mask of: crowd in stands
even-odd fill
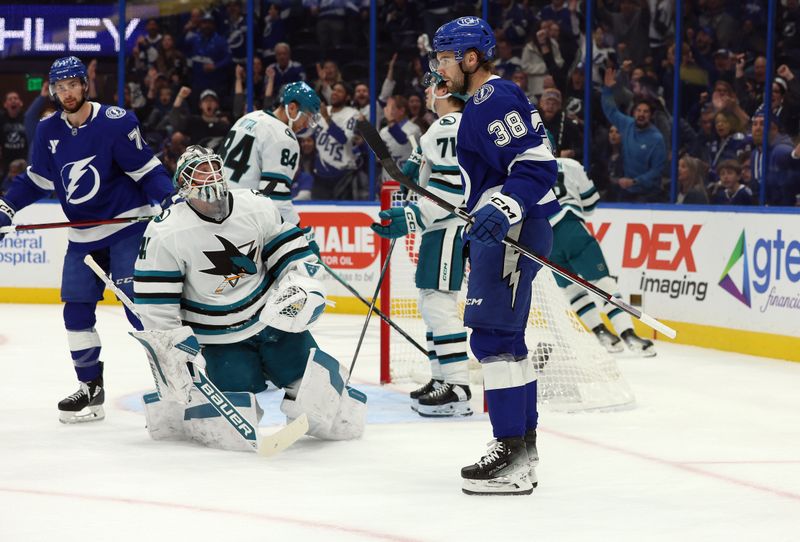
[[[767,71],[766,51],[767,3],[761,0],[685,0],[681,65],[676,67],[673,0],[595,0],[591,59],[585,58],[584,2],[576,0],[491,0],[488,21],[497,30],[496,74],[519,84],[539,110],[558,154],[590,164],[590,173],[605,201],[668,202],[672,151],[673,76],[678,69],[681,91],[677,204],[757,204],[764,184],[767,205],[800,206],[800,99],[800,1],[784,0],[778,5],[773,87],[766,90]],[[148,143],[170,169],[186,145],[196,143],[219,147],[232,123],[246,111],[246,21],[241,0],[229,0],[177,15],[150,20],[128,59],[124,104],[138,116]],[[369,118],[368,55],[369,1],[285,0],[260,3],[256,29],[253,90],[256,108],[274,108],[282,84],[307,80],[338,119],[345,113]],[[480,14],[480,2],[386,0],[379,2],[378,31],[379,103],[375,118],[384,133],[424,133],[434,118],[426,108],[422,83],[433,33],[439,25],[457,15]],[[322,198],[362,199],[367,197],[366,147],[357,135],[340,127],[343,135],[315,133],[301,139],[301,166],[293,186],[297,199]],[[24,168],[37,120],[53,109],[46,87],[32,104],[23,104],[17,92],[6,93],[0,114],[0,178],[4,183]],[[318,144],[349,137],[354,159],[335,177],[316,156]],[[90,97],[106,103],[116,103],[116,74],[98,74],[96,62],[90,64]],[[584,63],[591,62],[591,126],[584,126]],[[768,165],[763,176],[762,136],[767,115],[770,120]],[[584,155],[584,131],[589,129],[592,143],[589,157]],[[764,92],[771,92],[771,110],[765,111]]]

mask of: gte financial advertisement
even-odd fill
[[[598,209],[587,222],[588,229],[600,242],[612,274],[617,276],[623,294],[641,294],[644,310],[662,319],[799,337],[800,328],[797,324],[800,313],[800,214],[641,210],[626,209]]]
[[[601,208],[588,218],[587,227],[599,241],[612,274],[617,277],[624,296],[641,295],[644,310],[656,317],[669,320],[799,337],[800,331],[800,214],[715,212]],[[368,228],[379,212],[378,206],[298,205],[302,223],[313,228],[325,262],[366,297],[371,296],[380,270],[380,239]],[[58,288],[60,281],[62,260],[66,245],[66,229],[13,233],[0,240],[0,288]],[[56,222],[64,219],[58,204],[36,204],[21,211],[14,220],[18,223]],[[329,296],[350,296],[337,281],[327,278]]]

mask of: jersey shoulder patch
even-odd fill
[[[492,84],[488,83],[484,83],[474,94],[472,100],[475,105],[479,105],[487,101],[491,97],[494,92],[495,88]]]
[[[448,126],[453,125],[457,122],[455,118],[456,117],[450,116],[452,115],[447,115],[439,119],[439,124],[443,126]]]
[[[122,118],[126,115],[127,111],[117,106],[109,106],[105,111],[105,116],[110,119],[114,120]]]

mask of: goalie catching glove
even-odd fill
[[[395,207],[379,212],[379,218],[390,221],[388,225],[383,225],[378,223],[374,223],[370,226],[379,236],[390,239],[402,237],[410,233],[417,233],[424,229],[420,211],[418,206],[414,204],[410,204],[404,207]]]
[[[325,286],[320,281],[314,278],[322,269],[320,265],[302,261],[298,267],[288,272],[273,288],[259,317],[260,321],[273,328],[290,333],[298,333],[309,329],[316,321],[323,312],[327,303]]]

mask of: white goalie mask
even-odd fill
[[[178,190],[178,195],[186,200],[189,205],[198,213],[217,222],[221,221],[227,217],[230,211],[228,187],[223,175],[223,163],[221,157],[210,149],[197,145],[188,146],[184,153],[178,158],[174,181]]]

